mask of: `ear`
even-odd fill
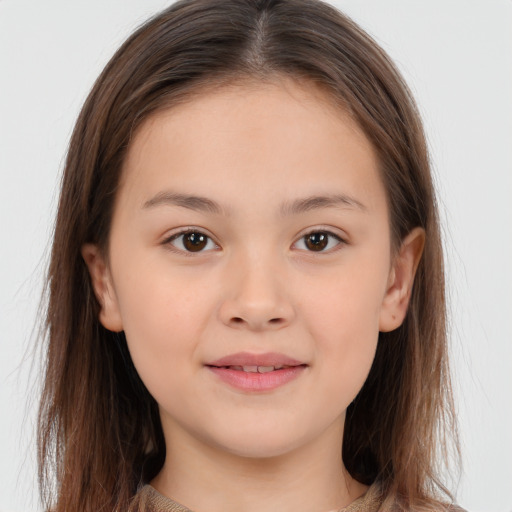
[[[406,315],[411,294],[415,275],[423,251],[425,240],[425,233],[423,229],[418,227],[413,229],[405,238],[402,242],[399,252],[395,256],[389,276],[388,285],[381,309],[379,321],[379,330],[382,332],[389,332],[399,327],[403,322]]]
[[[113,285],[111,274],[103,256],[99,248],[93,244],[84,244],[81,250],[82,256],[88,268],[94,290],[101,307],[99,317],[101,324],[107,329],[111,331],[118,332],[122,331],[123,327],[117,299]]]

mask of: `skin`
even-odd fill
[[[342,463],[341,449],[345,412],[367,378],[374,356],[380,331],[391,331],[402,323],[423,244],[423,230],[414,229],[396,252],[392,251],[386,195],[373,148],[355,123],[312,85],[284,80],[272,83],[233,86],[196,96],[189,102],[154,115],[137,131],[128,152],[113,215],[107,259],[94,244],[82,248],[101,307],[100,320],[108,330],[125,331],[132,359],[144,383],[159,404],[167,449],[165,465],[151,485],[164,494],[198,512],[273,510],[319,512],[345,507],[367,489],[349,476]],[[241,350],[249,353],[280,352],[308,364],[298,378],[274,390],[254,393],[236,389],[219,380],[204,364]],[[208,243],[201,252],[187,252],[179,233],[188,229],[208,235]],[[198,201],[178,204],[168,200],[169,193],[198,196],[216,202],[219,212],[198,207]],[[344,201],[327,204],[318,201],[303,211],[290,207],[307,197],[343,195]],[[327,233],[329,244],[323,251],[312,251],[305,242],[309,232]]]

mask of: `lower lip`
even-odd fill
[[[235,388],[245,391],[250,391],[254,392],[261,391],[269,391],[277,388],[299,377],[305,369],[305,364],[263,373],[251,372],[246,372],[239,370],[235,370],[210,366],[207,367],[224,382]]]

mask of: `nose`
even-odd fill
[[[286,273],[275,265],[264,262],[262,258],[253,257],[239,262],[226,270],[226,292],[219,310],[220,319],[227,326],[238,329],[245,329],[253,331],[278,330],[290,324],[295,316],[294,309],[289,296],[286,284]]]

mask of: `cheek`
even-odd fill
[[[379,331],[379,315],[385,289],[386,273],[383,266],[372,271],[371,265],[362,264],[345,272],[340,270],[334,279],[319,280],[309,283],[308,293],[304,295],[302,303],[303,316],[312,337],[316,342],[315,350],[320,372],[332,378],[325,378],[325,393],[336,393],[344,395],[345,400],[350,403],[364,383],[371,367],[377,346]]]
[[[141,378],[152,394],[158,394],[158,389],[164,382],[167,386],[174,381],[178,382],[191,365],[183,363],[197,360],[196,349],[202,338],[207,323],[211,317],[212,297],[207,293],[208,287],[199,292],[197,282],[177,273],[172,274],[157,265],[139,265],[136,272],[131,272],[128,266],[119,273],[117,282],[122,284],[118,292],[120,310],[129,350],[135,366]]]

